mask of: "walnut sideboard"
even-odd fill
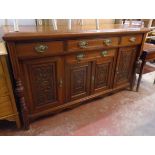
[[[121,89],[129,88],[132,89],[134,85],[135,70],[135,66],[143,46],[148,29],[136,27],[136,28],[119,26],[96,30],[78,28],[71,30],[63,29],[55,31],[49,27],[44,28],[38,27],[40,28],[21,28],[19,32],[10,32],[4,34],[3,38],[6,42],[13,70],[14,77],[16,84],[16,94],[18,99],[17,101],[21,108],[23,124],[26,129],[30,128],[28,123],[40,117],[49,114],[58,112],[64,109],[73,107],[73,105],[77,105],[86,101],[115,92]]]

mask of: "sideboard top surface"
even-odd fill
[[[1,28],[1,35],[2,35],[4,40],[7,41],[12,40],[17,41],[15,40],[20,40],[39,39],[47,39],[66,38],[79,37],[84,36],[82,37],[93,36],[99,36],[111,34],[120,34],[133,33],[131,34],[138,33],[145,33],[149,31],[149,29],[147,28],[141,28],[143,27],[133,25],[133,26],[118,24],[105,24],[100,26],[100,29],[97,30],[95,25],[79,26],[81,25],[76,26],[72,26],[72,29],[70,30],[66,27],[68,26],[58,26],[58,30],[54,30],[52,26],[20,26],[19,28],[19,32],[14,32],[12,26],[6,26]]]
[[[72,26],[72,28],[70,31],[67,27],[63,26],[58,26],[58,30],[54,30],[52,26],[20,26],[19,28],[19,32],[14,32],[12,26],[6,26],[1,28],[1,35],[2,35],[4,40],[7,41],[12,40],[17,41],[15,40],[20,40],[39,39],[49,39],[64,38],[68,38],[86,36],[98,36],[110,34],[120,34],[133,33],[131,34],[138,33],[145,33],[149,31],[149,29],[147,28],[143,28],[139,26],[133,25],[133,26],[118,24],[105,24],[100,26],[100,29],[97,30],[95,25],[87,26],[89,25],[79,26],[81,25],[76,26]]]

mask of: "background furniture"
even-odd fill
[[[143,19],[144,23],[144,26],[148,28],[150,28],[151,31],[149,32],[146,38],[146,42],[148,43],[152,43],[155,44],[155,20],[151,19]]]
[[[68,30],[66,26],[56,31],[52,30],[51,27],[45,27],[43,30],[42,27],[36,28],[36,32],[34,27],[25,29],[21,27],[19,32],[6,33],[3,38],[6,42],[12,65],[14,74],[14,78],[16,81],[16,89],[19,105],[20,103],[25,130],[29,128],[29,121],[33,121],[39,117],[58,112],[75,106],[89,100],[116,92],[122,89],[128,88],[132,89],[135,73],[135,67],[144,42],[148,29],[142,28],[132,29],[127,27],[123,28],[122,25],[109,25],[109,27],[102,25],[101,30],[95,30],[87,26],[85,29],[79,25],[78,27],[72,27],[74,30]]]
[[[7,65],[6,56],[7,54],[3,43],[0,43],[0,120],[6,119],[7,120],[12,121],[16,121],[16,124],[19,129],[20,127],[20,121],[19,119],[17,110],[14,97],[12,90],[12,87],[10,79]]]
[[[140,59],[142,62],[140,66],[140,68],[138,80],[136,90],[137,92],[139,89],[140,84],[143,72],[143,69],[147,61],[155,60],[155,45],[153,44],[145,43],[143,49],[143,51],[140,57]],[[154,79],[154,83],[155,85],[155,81]]]

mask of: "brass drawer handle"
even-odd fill
[[[136,38],[134,37],[132,37],[128,40],[132,43],[134,43],[136,40]]]
[[[108,55],[108,51],[103,51],[100,53],[102,57],[104,57]]]
[[[110,46],[112,44],[112,40],[110,39],[104,39],[103,42],[106,46]]]
[[[77,55],[76,58],[79,62],[80,61],[84,58],[85,55],[82,53],[81,53]]]
[[[88,46],[88,41],[79,41],[78,45],[79,45],[80,48],[87,48]]]
[[[44,45],[37,45],[35,48],[36,51],[40,53],[41,53],[45,52],[48,48],[48,46]]]

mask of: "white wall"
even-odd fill
[[[33,19],[18,19],[19,26],[20,25],[35,25],[35,20]],[[5,25],[5,21],[7,25],[13,25],[13,19],[9,19],[5,20],[6,19],[0,19],[0,25]]]
[[[20,25],[35,25],[35,19],[18,19],[19,26]],[[5,20],[6,19],[0,19],[0,27],[1,25],[5,25],[5,21],[6,23],[6,25],[13,25],[13,19],[9,19]],[[100,19],[100,24],[113,24],[115,20],[113,19]],[[84,24],[88,25],[95,24],[95,19],[84,19],[83,22]],[[58,25],[65,25],[65,24],[67,21],[68,20],[60,19],[58,21]],[[76,21],[78,20],[74,20],[77,25]],[[72,23],[74,23],[73,20]]]

